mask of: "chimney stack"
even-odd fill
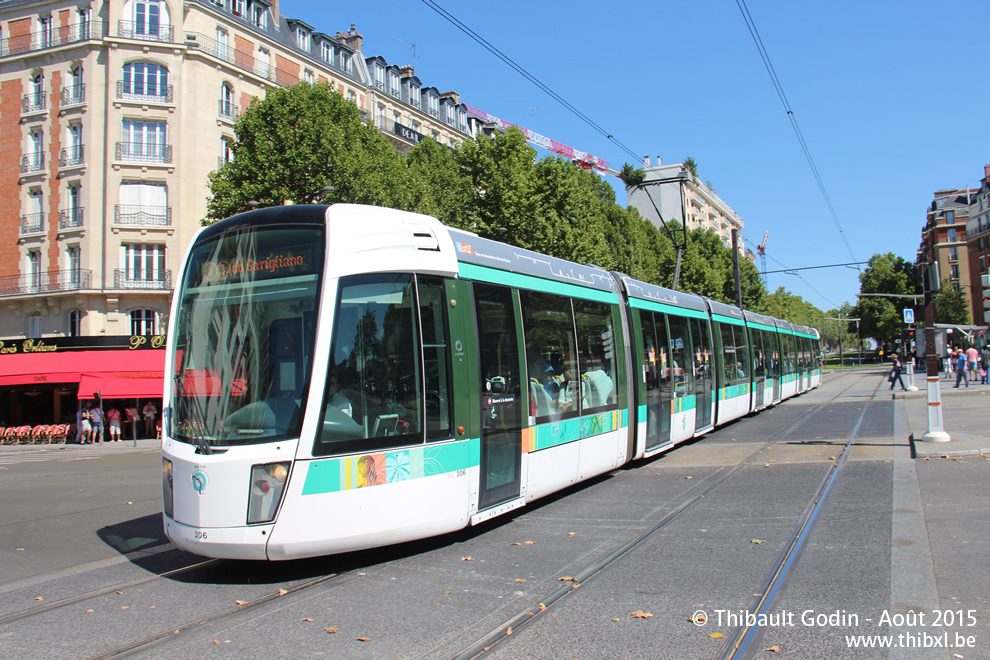
[[[647,155],[643,157],[643,167],[645,168],[649,168],[650,166],[650,157]]]

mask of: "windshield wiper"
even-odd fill
[[[190,412],[193,418],[190,431],[190,434],[196,442],[198,446],[197,453],[208,455],[212,455],[214,453],[212,448],[205,436],[205,416],[200,408],[198,399],[187,396],[183,381],[183,374],[177,373],[174,377],[176,388],[185,408]]]

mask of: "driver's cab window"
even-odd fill
[[[314,455],[362,451],[407,445],[422,442],[423,433],[421,343],[419,335],[418,306],[414,276],[407,274],[374,274],[345,277],[340,281],[328,375],[324,397],[322,429],[314,448]]]

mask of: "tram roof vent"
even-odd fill
[[[410,223],[408,226],[413,240],[413,244],[418,250],[440,252],[439,242],[434,233],[431,227],[424,224]]]

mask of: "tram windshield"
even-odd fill
[[[303,404],[310,379],[323,257],[324,233],[322,228],[281,226],[240,228],[195,245],[180,290],[175,345],[175,366],[170,437],[202,446],[255,444],[299,436]]]

